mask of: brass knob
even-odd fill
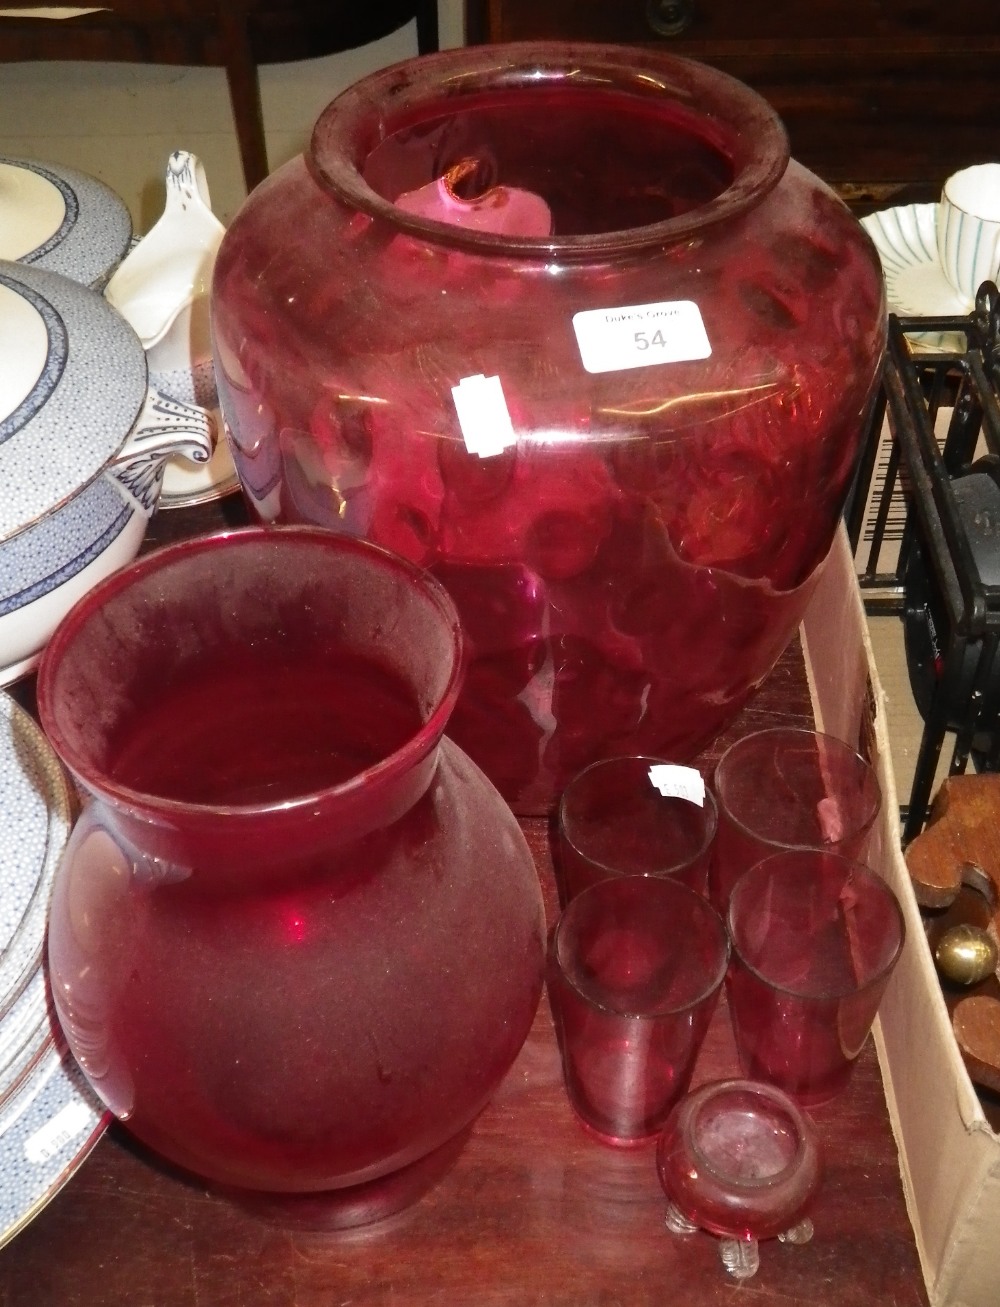
[[[982,929],[969,925],[955,925],[942,935],[934,951],[934,956],[938,969],[944,977],[955,983],[971,986],[980,982],[996,971],[998,960],[997,946],[992,936]]]
[[[649,26],[656,35],[664,37],[675,37],[684,33],[692,24],[694,17],[694,8],[691,0],[646,0],[646,16]]]

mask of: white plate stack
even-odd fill
[[[44,964],[46,926],[53,879],[73,822],[73,802],[66,776],[37,723],[8,695],[0,693],[0,1246],[14,1236],[68,1180],[103,1133],[107,1117],[67,1051],[52,1010]]]

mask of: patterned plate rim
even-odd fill
[[[46,1057],[41,1059],[19,1090],[0,1110],[0,1127],[0,1180],[4,1180],[3,1193],[9,1196],[11,1168],[34,1164],[38,1169],[38,1184],[29,1187],[30,1200],[9,1217],[0,1217],[0,1249],[21,1232],[68,1182],[90,1154],[108,1127],[111,1115],[97,1102],[62,1041],[53,1042]],[[36,1159],[28,1157],[28,1149],[36,1151]],[[40,1109],[45,1117],[41,1120],[34,1119]]]
[[[46,846],[32,894],[19,923],[0,958],[0,1021],[30,980],[42,956],[50,895],[55,872],[71,830],[73,813],[73,799],[67,776],[39,725],[9,694],[0,690],[0,717],[21,730],[20,738],[28,744],[39,777],[44,781],[47,816]]]

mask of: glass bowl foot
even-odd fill
[[[687,1235],[697,1232],[700,1228],[696,1223],[688,1219],[673,1202],[669,1202],[665,1219],[666,1228],[672,1233],[679,1235]]]
[[[754,1277],[759,1267],[759,1247],[757,1239],[744,1239],[722,1238],[719,1246],[720,1258],[728,1274],[735,1280],[744,1280]]]
[[[759,1240],[728,1237],[721,1237],[719,1243],[720,1258],[726,1271],[733,1279],[742,1280],[753,1278],[759,1268]],[[702,1228],[683,1214],[672,1201],[668,1206],[665,1219],[666,1228],[674,1235],[689,1235],[697,1232]],[[796,1245],[808,1243],[813,1238],[814,1228],[811,1219],[805,1218],[777,1236],[780,1242]]]

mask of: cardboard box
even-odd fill
[[[863,606],[846,533],[841,531],[802,626],[801,634],[818,727],[853,743],[877,768],[884,795],[883,812],[870,857],[898,894],[906,920],[907,944],[883,1001],[874,1033],[884,1079],[890,1115],[899,1150],[904,1191],[932,1307],[1000,1307],[1000,1137],[989,1127],[959,1053],[899,844],[898,808],[889,743],[885,702],[872,657]]]

